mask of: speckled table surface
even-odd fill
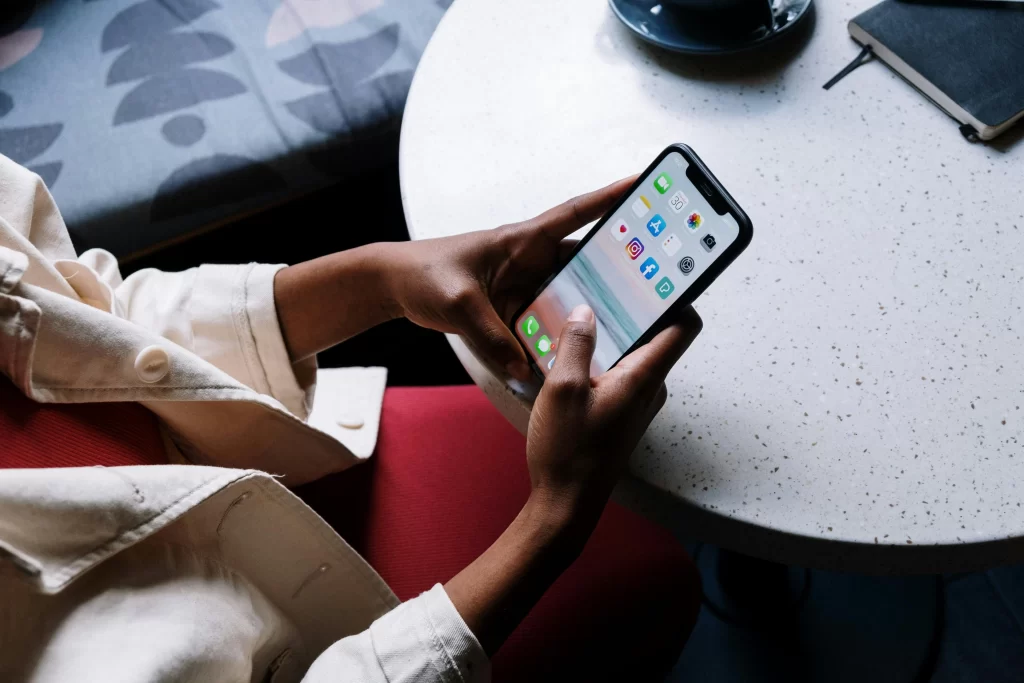
[[[790,563],[883,572],[924,572],[979,568],[1024,558],[1024,198],[1024,141],[1013,130],[993,145],[972,145],[961,138],[955,123],[879,63],[867,63],[828,92],[820,86],[859,51],[846,33],[846,22],[875,1],[819,2],[810,34],[763,53],[715,60],[675,57],[640,43],[598,0],[458,0],[443,19],[419,66],[405,112],[400,159],[405,214],[414,239],[447,235],[513,222],[644,167],[669,141],[690,143],[749,214],[756,229],[752,245],[695,304],[705,321],[704,331],[669,378],[670,399],[633,456],[632,474],[668,495],[695,535],[727,547]],[[513,423],[524,426],[528,413],[520,400],[453,338],[453,346],[472,376]],[[633,497],[643,508],[647,493]]]

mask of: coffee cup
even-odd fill
[[[770,30],[774,25],[774,16],[772,8],[772,0],[662,0],[663,7],[677,15],[678,18],[700,23],[708,29],[723,35],[743,36],[760,30]]]

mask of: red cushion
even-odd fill
[[[370,462],[302,488],[299,493],[369,561],[403,601],[451,578],[489,546],[515,517],[530,493],[524,441],[475,386],[424,388],[391,388],[386,391],[377,452]],[[668,532],[617,504],[610,503],[579,560],[558,580],[494,658],[494,681],[643,680],[665,673],[675,661],[699,611],[699,577],[682,547]]]
[[[300,493],[362,553],[403,600],[414,596],[438,582],[445,582],[487,548],[516,515],[529,494],[524,441],[474,386],[387,390],[377,453],[371,462],[305,487]],[[699,580],[682,547],[667,532],[612,502],[606,510],[580,559],[558,580],[494,658],[494,681],[652,680],[674,663],[699,610]],[[73,404],[39,404],[27,398],[5,378],[0,377],[0,468],[160,464],[167,461],[154,415],[137,403]]]
[[[167,460],[155,415],[138,403],[43,404],[28,398],[5,376],[0,376],[0,468],[24,468],[139,465],[150,464],[166,464]]]

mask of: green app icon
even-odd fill
[[[662,173],[654,180],[654,187],[660,194],[664,194],[669,190],[672,185],[672,178],[666,173]]]
[[[535,317],[531,315],[524,320],[521,325],[523,331],[527,337],[531,337],[539,331],[539,324]]]
[[[535,347],[537,351],[539,356],[543,356],[551,351],[551,343],[549,338],[545,335],[541,335],[541,337],[536,341]]]
[[[664,277],[659,281],[655,287],[655,289],[661,299],[666,299],[673,293],[675,288],[673,283],[668,277]]]

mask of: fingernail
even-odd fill
[[[592,322],[594,319],[594,314],[591,308],[585,304],[581,304],[573,309],[568,318],[569,321],[580,322]]]
[[[518,380],[525,381],[530,378],[531,372],[527,364],[518,361],[514,361],[507,364],[506,369],[509,375]]]

